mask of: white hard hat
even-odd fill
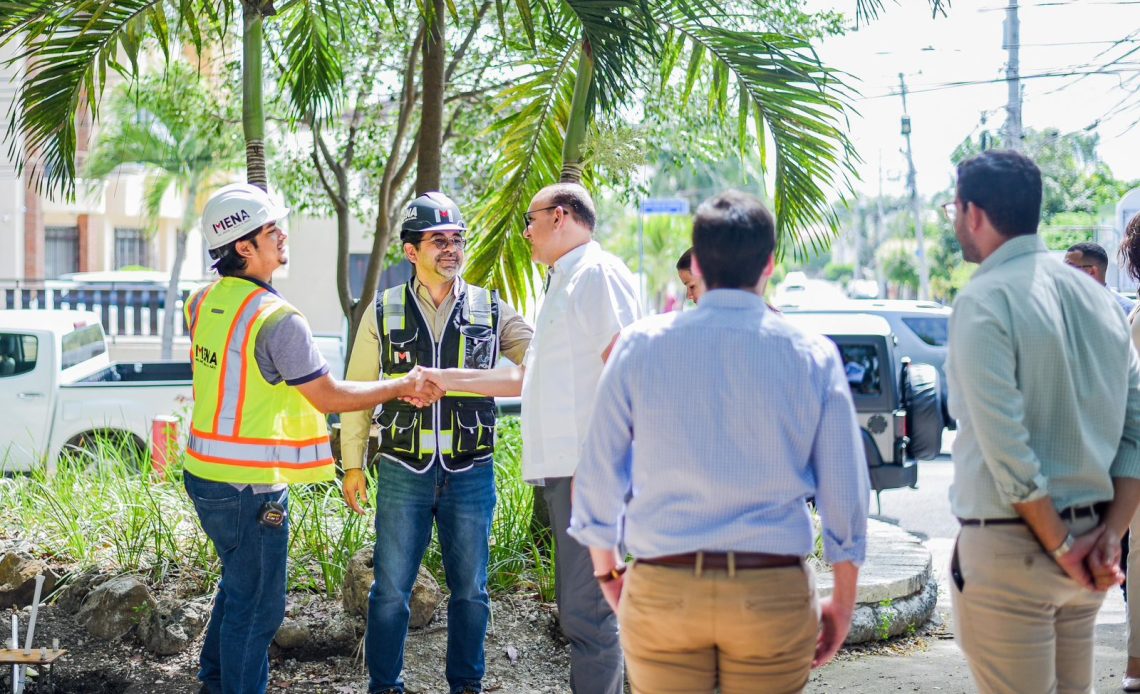
[[[247,183],[235,183],[219,189],[208,201],[203,212],[200,226],[209,251],[220,248],[242,237],[268,223],[278,221],[289,215],[289,209],[274,201],[266,192],[255,186]]]

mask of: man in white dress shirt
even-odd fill
[[[526,239],[532,244],[532,259],[549,267],[547,288],[523,367],[514,369],[425,371],[425,376],[446,389],[496,396],[517,394],[521,381],[522,403],[523,475],[525,480],[542,485],[556,542],[556,593],[562,631],[571,644],[571,690],[576,694],[621,694],[623,687],[623,662],[616,620],[599,587],[588,550],[569,536],[571,482],[579,461],[605,358],[622,328],[640,318],[641,310],[634,278],[622,261],[601,249],[592,237],[596,219],[594,204],[588,192],[581,185],[560,183],[541,189],[526,211]]]

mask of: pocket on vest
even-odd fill
[[[393,375],[408,373],[418,362],[417,345],[418,339],[418,328],[411,330],[397,330],[389,334],[390,345],[389,364],[382,369],[387,373]]]
[[[459,400],[454,403],[453,453],[457,456],[489,452],[493,449],[496,418],[495,404],[483,401],[479,402],[466,402]]]
[[[391,450],[418,455],[418,427],[419,411],[410,407],[393,406],[387,403],[378,416],[377,421],[380,431],[380,446],[382,450]]]
[[[489,369],[494,367],[494,331],[490,327],[479,325],[464,325],[459,328],[465,344],[464,367],[475,369]]]

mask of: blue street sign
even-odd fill
[[[658,199],[645,199],[640,202],[640,213],[644,215],[680,215],[689,214],[690,208],[688,200],[677,198],[662,198]]]

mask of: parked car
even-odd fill
[[[930,364],[937,369],[942,390],[943,414],[949,428],[955,428],[955,424],[945,409],[947,386],[945,367],[948,340],[949,318],[952,312],[951,308],[931,301],[895,300],[857,300],[853,299],[824,306],[782,308],[785,313],[861,313],[879,316],[887,321],[897,341],[897,358],[908,357],[914,362]]]
[[[108,359],[106,339],[97,314],[86,311],[60,310],[1,310],[0,315],[0,410],[6,414],[0,420],[0,472],[24,471],[44,462],[52,468],[63,454],[88,452],[103,440],[132,455],[145,451],[154,416],[175,414],[188,407],[192,397],[190,362],[139,362],[113,363]]]
[[[945,425],[938,372],[932,365],[914,362],[899,355],[894,333],[886,319],[875,315],[853,312],[804,312],[786,314],[787,320],[804,331],[826,336],[835,343],[843,361],[861,430],[872,489],[878,493],[885,489],[913,487],[917,484],[918,470],[917,461],[933,459],[940,453],[942,433]]]

